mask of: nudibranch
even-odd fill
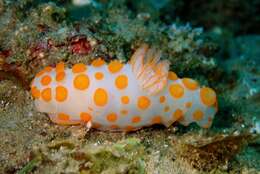
[[[178,78],[176,74],[169,70],[169,62],[166,60],[160,60],[160,52],[148,47],[147,45],[143,45],[135,51],[128,63],[124,64],[117,60],[111,61],[108,65],[100,58],[94,60],[91,65],[87,65],[80,63],[76,64],[71,68],[66,68],[63,62],[58,63],[55,68],[47,67],[38,73],[32,82],[31,89],[31,93],[35,100],[35,104],[38,111],[47,113],[52,121],[58,124],[68,125],[77,124],[86,124],[90,125],[94,128],[102,130],[121,131],[132,131],[155,124],[162,124],[168,127],[176,121],[184,125],[188,125],[193,122],[204,128],[210,128],[214,116],[217,111],[217,99],[215,91],[208,87],[200,87],[196,81],[189,78]]]

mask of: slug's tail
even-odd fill
[[[212,124],[213,120],[218,108],[217,103],[217,99],[216,94],[214,90],[208,87],[201,87],[203,88],[199,88],[190,94],[191,99],[192,97],[192,102],[189,102],[185,103],[187,109],[185,113],[183,115],[178,121],[180,123],[184,125],[188,125],[193,122],[195,122],[201,127],[206,128],[210,128]]]

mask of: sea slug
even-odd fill
[[[206,128],[210,128],[214,116],[217,111],[217,99],[215,91],[208,87],[200,87],[196,81],[189,78],[178,78],[176,74],[169,70],[169,62],[166,60],[160,60],[160,52],[148,47],[147,45],[143,45],[135,51],[128,63],[124,64],[117,60],[111,61],[108,65],[100,58],[94,60],[91,65],[87,65],[80,63],[76,64],[71,68],[66,68],[63,62],[58,63],[55,68],[47,67],[38,73],[32,82],[31,87],[31,93],[35,100],[35,104],[38,111],[47,113],[52,121],[58,124],[63,124],[67,125],[84,123],[101,130],[128,131],[132,131],[155,124],[162,124],[168,127],[174,122],[178,122],[185,125],[195,122],[201,127]]]

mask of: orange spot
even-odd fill
[[[124,104],[128,104],[129,102],[129,97],[127,96],[122,96],[121,98],[121,102]]]
[[[148,97],[144,96],[140,96],[138,99],[137,106],[141,109],[143,110],[146,109],[150,106],[150,101]]]
[[[173,114],[172,116],[174,121],[179,120],[182,118],[183,118],[183,111],[180,109],[176,109],[176,110]]]
[[[89,110],[92,111],[93,111],[93,108],[92,107],[88,107]]]
[[[165,96],[161,96],[160,99],[160,103],[164,103],[166,99]]]
[[[132,118],[132,123],[139,123],[141,121],[141,117],[139,116],[135,116],[133,117]]]
[[[63,120],[58,119],[58,117],[53,118],[55,117],[50,117],[51,121],[57,124],[64,125],[76,125],[81,123],[79,121],[71,120],[66,121],[65,119],[65,121]]]
[[[41,79],[41,83],[44,87],[45,86],[50,84],[52,79],[51,78],[49,75],[46,75],[42,77]]]
[[[168,107],[167,105],[164,109],[164,112],[168,112],[170,109],[169,105]]]
[[[96,73],[95,74],[95,78],[98,80],[102,80],[104,76],[102,72],[98,72]]]
[[[95,122],[93,122],[92,127],[97,129],[101,127],[103,126],[99,123]]]
[[[110,128],[113,129],[119,129],[120,127],[118,125],[114,124],[115,125],[111,125]]]
[[[180,122],[181,122],[186,126],[189,124],[185,123],[185,117],[183,115],[177,120]]]
[[[216,103],[216,93],[212,89],[207,87],[203,87],[202,89],[201,87],[200,93],[200,97],[202,101],[202,103],[206,105],[207,106],[211,106]]]
[[[136,130],[135,129],[133,126],[129,125],[125,127],[125,130],[128,132]]]
[[[31,88],[31,92],[32,96],[36,99],[39,99],[40,95],[40,90],[38,90],[36,86],[35,86]]]
[[[110,62],[108,66],[108,70],[112,73],[116,73],[120,71],[122,69],[123,65],[124,64],[122,64],[117,60],[113,60],[115,61]]]
[[[57,118],[63,121],[67,121],[70,120],[70,116],[64,113],[59,113],[57,117],[59,117]]]
[[[115,122],[117,119],[117,115],[114,113],[110,113],[112,114],[108,114],[106,117],[109,122]]]
[[[121,110],[121,114],[126,115],[128,114],[128,111],[126,110]]]
[[[192,106],[192,102],[188,102],[184,105],[188,108],[190,108]]]
[[[201,127],[205,129],[208,129],[211,125],[211,123],[207,123],[201,126]]]
[[[41,93],[42,98],[45,102],[49,102],[51,99],[51,88],[45,88]]]
[[[74,73],[80,73],[86,71],[87,68],[85,64],[81,63],[79,63],[74,65],[73,64],[72,71]]]
[[[52,71],[52,67],[48,66],[44,68],[44,71],[47,72],[51,72]]]
[[[178,77],[175,72],[170,71],[168,74],[168,79],[173,80],[177,80],[178,78]]]
[[[64,62],[59,62],[56,66],[56,73],[63,72],[64,70],[65,65]]]
[[[152,119],[152,124],[159,124],[163,121],[162,120],[161,116],[154,116]]]
[[[56,97],[55,97],[57,101],[62,102],[66,100],[68,93],[66,88],[62,86],[57,86],[56,89]]]
[[[182,86],[178,84],[171,84],[169,88],[169,93],[170,91],[171,96],[177,99],[181,98],[184,94],[184,90]]]
[[[206,129],[210,128],[210,127],[212,123],[212,118],[210,117],[208,117],[208,121],[205,125],[201,126]]]
[[[89,86],[89,80],[88,76],[84,74],[79,74],[81,75],[77,75],[74,79],[73,83],[75,88],[80,90],[84,90],[88,88]]]
[[[126,75],[119,75],[115,80],[115,84],[117,88],[121,90],[122,89],[126,88],[128,84],[128,79]]]
[[[182,81],[184,85],[187,89],[194,90],[196,90],[198,87],[198,83],[195,81],[189,78],[183,78]]]
[[[212,123],[212,118],[210,117],[209,116],[208,121],[205,125],[201,126],[205,129],[211,128],[210,127]]]
[[[93,60],[91,64],[93,65],[91,66],[98,67],[103,66],[105,63],[103,59],[99,58],[97,59],[95,59],[94,62]]]
[[[45,70],[42,70],[36,74],[36,77],[39,77],[45,73]]]
[[[94,94],[94,98],[93,96],[94,101],[97,106],[105,106],[107,104],[108,100],[108,95],[106,91],[107,90],[101,89],[103,88],[100,88],[96,89],[96,90]]]
[[[199,121],[203,119],[203,115],[204,115],[202,111],[198,109],[193,113],[193,119],[197,121]]]
[[[63,80],[65,76],[65,72],[61,71],[63,72],[58,72],[56,75],[56,81],[60,82],[61,81]]]
[[[90,114],[83,112],[80,114],[80,119],[85,122],[87,122],[91,121],[92,117]]]

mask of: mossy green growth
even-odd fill
[[[36,156],[35,158],[30,161],[19,171],[18,172],[17,174],[26,174],[30,172],[37,166],[40,164],[42,159],[41,160],[41,156]]]
[[[112,145],[99,145],[101,146],[88,145],[82,149],[80,153],[73,153],[74,159],[79,159],[78,156],[79,154],[83,155],[85,160],[88,167],[81,170],[81,172],[98,173],[122,173],[141,174],[145,173],[145,164],[143,156],[145,152],[144,153],[144,148],[140,142],[140,140],[136,138],[129,138]]]
[[[55,26],[59,23],[62,23],[66,18],[66,9],[61,7],[56,6],[56,4],[51,2],[49,3],[39,5],[38,9],[35,12],[35,16],[33,12],[31,16],[31,17],[36,20],[40,23],[46,24],[49,26]]]

